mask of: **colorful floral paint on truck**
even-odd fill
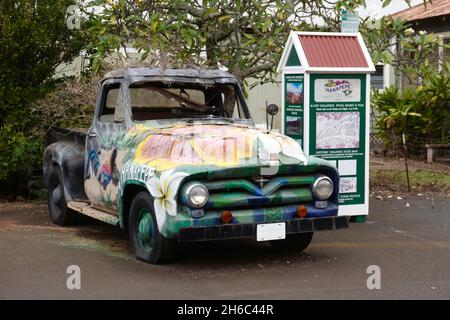
[[[174,256],[177,242],[243,238],[253,238],[260,241],[271,241],[272,245],[281,249],[303,250],[307,247],[314,231],[349,227],[346,217],[337,217],[338,176],[336,169],[323,160],[306,156],[296,141],[284,135],[255,128],[238,83],[232,75],[218,70],[163,70],[144,68],[111,71],[102,82],[92,126],[84,134],[70,129],[53,128],[44,156],[44,176],[49,192],[49,211],[53,222],[63,225],[72,224],[79,213],[128,229],[136,258],[153,263],[169,262]]]

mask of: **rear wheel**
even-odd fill
[[[286,239],[280,240],[274,240],[270,241],[272,247],[278,250],[289,251],[298,251],[300,252],[306,249],[309,245],[313,237],[313,232],[309,232],[307,233],[303,233],[293,234],[287,235]]]
[[[51,175],[49,179],[48,196],[48,206],[49,212],[52,222],[59,225],[64,226],[70,225],[74,223],[76,219],[76,214],[72,210],[67,207],[67,203],[64,192],[64,187],[62,174],[61,170],[59,166],[54,166],[52,170]]]
[[[172,261],[175,255],[176,244],[176,240],[164,238],[159,232],[150,195],[146,192],[140,192],[135,197],[130,208],[129,225],[129,237],[132,243],[135,256],[137,259],[155,264],[166,263]]]

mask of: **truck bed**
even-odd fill
[[[50,128],[49,129],[46,139],[46,146],[58,141],[71,141],[84,146],[87,134],[88,128],[64,128],[55,126]]]

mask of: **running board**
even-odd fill
[[[71,201],[67,204],[68,208],[69,208],[75,211],[93,218],[107,223],[113,225],[118,226],[120,221],[118,217],[110,213],[91,207],[89,203],[87,202]]]

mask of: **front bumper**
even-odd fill
[[[193,241],[222,240],[231,239],[252,238],[256,238],[256,230],[258,223],[247,223],[245,224],[230,224],[202,227],[204,226],[181,228],[179,234],[178,240],[182,242]],[[286,222],[286,234],[290,234],[339,229],[349,228],[349,218],[345,216],[335,216],[333,217],[326,217],[302,219],[296,219],[285,221],[272,221],[275,222]]]

